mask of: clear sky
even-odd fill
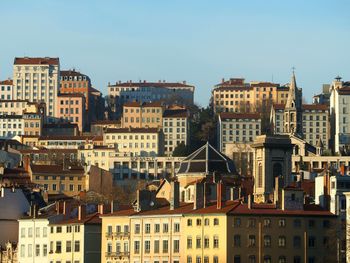
[[[186,80],[196,86],[195,100],[203,106],[209,102],[211,88],[223,78],[244,77],[247,81],[256,80],[289,83],[292,66],[296,68],[297,84],[304,89],[304,96],[309,102],[314,94],[320,92],[322,83],[330,83],[337,74],[350,81],[350,1],[346,0],[282,0],[254,0],[205,1],[147,0],[112,1],[54,0],[39,1],[31,0],[0,0],[1,17],[0,28],[0,79],[11,76],[13,60],[14,56],[45,56],[60,57],[61,69],[75,68],[90,76],[94,86],[106,94],[107,83],[120,80],[179,81]]]

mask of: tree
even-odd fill
[[[174,150],[172,155],[175,157],[181,157],[188,156],[191,152],[191,151],[190,147],[184,144],[185,143],[181,143],[177,145]]]

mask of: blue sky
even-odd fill
[[[179,81],[186,80],[196,86],[195,100],[204,107],[209,101],[211,88],[223,78],[236,77],[245,77],[247,81],[256,80],[285,83],[290,81],[291,69],[295,65],[298,85],[302,87],[307,100],[311,101],[312,95],[321,91],[321,83],[330,83],[337,74],[350,81],[350,17],[348,13],[350,1],[297,0],[291,1],[270,0],[242,1],[237,0],[225,1],[169,1],[165,0],[111,1],[55,0],[48,1],[22,0],[0,0],[1,15],[0,32],[0,79],[11,76],[13,57],[18,56],[60,56],[61,69],[75,68],[90,76],[95,87],[106,93],[107,84],[120,80]]]

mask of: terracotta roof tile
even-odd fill
[[[59,58],[41,57],[16,57],[14,60],[14,64],[17,65],[55,65],[59,65]]]
[[[174,88],[189,87],[193,87],[192,85],[188,85],[183,83],[171,82],[125,82],[121,83],[117,83],[114,85],[111,86],[118,87],[163,87],[168,88],[166,87]]]
[[[13,80],[9,79],[1,81],[0,80],[0,85],[13,85]]]
[[[302,107],[303,110],[319,110],[324,111],[329,110],[329,106],[324,104],[303,104]]]
[[[157,133],[160,131],[156,128],[106,128],[108,129],[104,132],[107,133]]]

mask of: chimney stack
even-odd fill
[[[179,207],[179,182],[177,181],[172,181],[171,184],[170,202],[170,210],[173,210]]]
[[[194,210],[199,209],[204,207],[204,200],[203,196],[204,190],[204,185],[201,183],[197,183],[199,182],[195,183],[194,192],[194,203],[193,208]]]
[[[37,218],[38,214],[38,208],[36,204],[32,205],[32,216],[31,214],[32,218]]]
[[[4,197],[5,195],[5,189],[3,185],[1,188],[1,197]]]
[[[223,193],[222,189],[223,191],[222,187],[222,183],[221,181],[217,183],[217,208],[219,211],[222,207],[222,191]]]
[[[104,213],[104,204],[98,204],[98,213],[101,215],[105,214]]]
[[[78,219],[79,221],[85,219],[86,213],[86,206],[84,205],[79,205],[78,210]]]
[[[111,205],[110,209],[111,213],[113,213],[117,211],[118,209],[118,205],[116,201],[112,200],[110,205]]]
[[[248,198],[248,209],[252,209],[253,199],[251,195],[249,193]]]

